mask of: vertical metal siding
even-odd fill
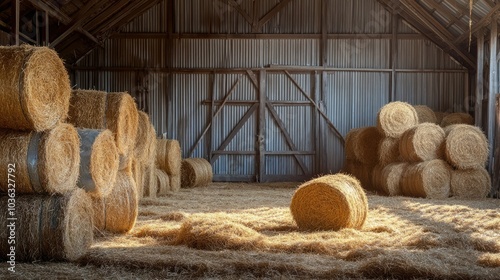
[[[121,30],[123,32],[167,32],[167,18],[166,20],[167,2],[163,1],[151,8],[143,14],[134,19]]]
[[[458,63],[445,52],[429,41],[424,39],[420,40],[414,40],[400,39],[398,42],[398,59],[397,68],[402,69],[464,69],[464,67]]]
[[[329,57],[328,65],[333,67],[352,68],[390,68],[390,40],[384,39],[366,39],[334,39],[328,40],[328,59]]]

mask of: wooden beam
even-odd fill
[[[266,125],[265,112],[266,112],[267,88],[267,74],[266,70],[261,70],[259,74],[259,111],[257,144],[258,152],[258,160],[256,160],[257,167],[256,170],[257,176],[256,181],[261,183],[266,181],[265,156]]]
[[[253,71],[251,70],[246,70],[246,72],[251,81],[255,88],[256,89],[258,90],[259,87],[257,77]]]
[[[322,150],[321,145],[322,140],[326,137],[322,137],[321,130],[322,126],[320,121],[321,117],[318,111],[316,110],[311,111],[313,121],[314,137],[313,144],[314,142],[314,150],[317,154],[314,159],[314,174],[322,174],[322,165],[321,167],[323,161],[321,155]],[[319,72],[315,71],[311,73],[311,92],[313,96],[315,103],[318,104],[321,102],[321,88],[320,77]]]
[[[50,38],[50,27],[49,14],[45,9],[44,13],[45,29],[45,46],[49,46]]]
[[[256,25],[256,30],[261,30],[262,27],[278,13],[292,0],[281,0],[281,2],[280,2],[275,6],[259,20],[257,26]]]
[[[132,20],[136,17],[141,15],[154,6],[163,1],[161,0],[155,0],[153,1],[145,1],[141,3],[143,4],[139,4],[130,9],[131,12],[126,14],[126,15],[121,16],[121,20],[114,21],[111,26],[109,27],[113,29],[114,33],[118,32],[118,29]]]
[[[20,0],[15,0],[15,26],[14,35],[16,47],[20,45]]]
[[[459,20],[462,18],[460,18],[455,15],[454,15],[448,10],[444,8],[438,3],[434,1],[426,1],[425,3],[429,5],[434,9],[443,15],[449,18],[451,22],[444,28],[449,28],[451,25],[456,24],[461,28],[465,30],[468,30],[468,26],[464,24]]]
[[[321,32],[320,53],[320,65],[323,66],[327,66],[328,58],[327,56],[328,52],[328,41],[327,37],[328,29],[328,23],[327,16],[328,6],[326,0],[321,0],[321,8],[322,6],[321,15]]]
[[[92,34],[86,30],[80,27],[79,26],[78,31],[81,33],[94,42],[94,43],[99,44],[100,44],[100,41],[94,36]]]
[[[105,6],[105,8],[98,15],[94,16],[92,20],[86,23],[82,26],[85,30],[93,31],[97,28],[103,25],[105,21],[111,18],[117,13],[123,10],[127,4],[129,4],[130,0],[119,0],[119,1],[112,4],[113,5]]]
[[[58,20],[64,24],[67,25],[71,22],[71,18],[65,14],[57,7],[53,5],[49,2],[47,2],[39,0],[28,0],[34,7],[42,11],[46,11],[54,18]]]
[[[392,25],[391,54],[391,58],[390,56],[392,72],[391,73],[391,90],[389,98],[389,102],[391,102],[395,101],[396,95],[396,89],[397,83],[396,79],[397,77],[396,72],[398,60],[398,24],[399,18],[398,14],[394,11],[392,13]]]
[[[216,76],[214,72],[212,72],[209,77],[210,95],[210,106],[208,114],[209,114],[210,118],[210,123],[213,123],[214,119],[214,114],[216,110],[216,106],[215,102],[216,96]],[[207,137],[206,143],[206,149],[208,152],[207,159],[211,159],[213,155],[212,146],[213,137],[214,133],[214,125],[210,126],[210,132]]]
[[[225,0],[219,0],[219,2],[224,3],[228,5],[234,9],[241,15],[242,15],[245,20],[251,25],[253,24],[253,20],[247,12],[243,10],[241,6],[234,0],[229,0],[223,1]]]
[[[473,34],[480,30],[487,25],[488,25],[491,20],[500,8],[500,3],[495,5],[488,13],[485,17],[483,17],[480,21],[473,25],[472,31],[472,35]],[[468,33],[464,33],[452,42],[455,44],[459,44],[466,39],[470,37]]]
[[[494,157],[494,162],[495,160],[494,167],[494,171],[492,180],[493,192],[494,197],[499,198],[500,198],[500,142],[500,94],[496,96],[496,133]]]
[[[498,65],[497,61],[498,43],[498,25],[495,17],[492,21],[490,29],[490,61],[489,65],[490,69],[489,76],[489,85],[488,108],[488,122],[487,129],[489,145],[489,151],[490,151],[488,164],[490,176],[494,174],[493,166],[493,159],[495,135],[495,112],[496,108],[495,104],[496,100],[495,99],[498,92]]]

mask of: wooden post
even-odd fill
[[[496,135],[495,144],[494,161],[495,159],[494,166],[495,166],[494,171],[492,183],[493,183],[492,188],[492,195],[495,197],[500,198],[500,142],[500,94],[498,94],[496,98]]]
[[[314,171],[314,175],[322,173],[321,158],[321,128],[320,123],[321,117],[318,111],[312,106],[311,107],[313,116],[314,138],[315,136],[314,143],[315,158],[314,160],[315,166]],[[319,72],[315,71],[311,73],[311,78],[312,90],[313,98],[316,104],[320,104],[320,96],[319,77],[318,73]]]
[[[482,119],[482,102],[484,94],[484,35],[482,31],[477,34],[477,55],[476,84],[475,107],[475,125],[481,128],[483,124]]]
[[[467,102],[464,102],[465,112],[469,113],[470,111],[470,103],[469,101],[471,96],[473,96],[469,93],[471,92],[470,87],[469,73],[464,73],[464,100]]]
[[[15,0],[15,33],[14,35],[16,47],[20,45],[20,0]]]
[[[210,75],[209,81],[211,90],[210,95],[211,105],[209,109],[210,121],[213,124],[214,120],[215,106],[216,93],[215,92],[215,77],[216,77],[214,72],[213,71]],[[211,159],[212,157],[212,145],[214,129],[214,125],[211,125],[210,128],[210,132],[207,136],[206,148],[207,152],[207,159]]]
[[[487,129],[489,144],[489,149],[490,153],[489,158],[489,163],[488,163],[490,175],[493,175],[493,159],[494,147],[495,125],[495,97],[498,92],[498,80],[497,76],[498,72],[497,55],[498,51],[497,47],[498,43],[498,28],[496,15],[492,20],[491,24],[490,45],[490,62],[489,85],[488,108],[488,124]]]
[[[267,74],[266,70],[261,70],[259,74],[259,114],[257,143],[258,149],[259,158],[257,166],[258,168],[257,174],[258,178],[257,182],[265,182],[265,142],[266,130],[265,132],[266,122],[265,114],[266,110],[266,103],[267,95],[266,90],[267,86],[266,82],[267,80]]]
[[[45,29],[45,46],[49,46],[50,42],[49,32],[49,14],[47,10],[46,9],[44,13]]]
[[[393,10],[392,19],[392,28],[391,51],[391,77],[390,76],[391,84],[391,90],[389,98],[389,102],[395,101],[396,95],[396,71],[398,59],[398,39],[397,35],[398,31],[398,14],[394,11]]]
[[[328,28],[327,13],[328,5],[327,7],[327,2],[326,0],[322,0],[321,3],[322,8],[321,15],[321,33],[320,54],[320,65],[322,66],[326,66],[327,64],[328,58],[327,54],[328,52],[327,48],[328,44],[327,35]]]

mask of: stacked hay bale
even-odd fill
[[[76,187],[80,165],[80,141],[77,130],[71,125],[63,122],[68,113],[71,88],[68,75],[62,61],[53,50],[43,47],[20,46],[22,47],[0,47],[0,64],[5,66],[0,73],[0,147],[0,209],[0,223],[7,225],[0,229],[1,240],[6,240],[0,246],[0,259],[11,260],[13,252],[15,260],[24,261],[51,260],[76,260],[86,252],[93,240],[93,212],[88,194],[82,189]]]
[[[158,186],[158,195],[164,195],[169,192],[177,192],[181,187],[181,164],[182,160],[181,153],[181,149],[178,141],[169,139],[158,139],[156,143],[157,151],[156,164],[157,162],[158,169],[162,170],[166,174],[158,173],[154,173],[157,175],[162,176],[168,175],[168,184],[162,184]],[[156,175],[155,180],[162,182]]]
[[[212,167],[210,163],[203,158],[189,158],[183,160],[181,166],[181,184],[183,188],[203,187],[208,185],[212,182],[213,176]]]
[[[138,127],[137,136],[135,141],[134,156],[130,168],[137,186],[137,192],[140,200],[143,197],[150,197],[155,198],[157,194],[157,188],[156,177],[151,175],[156,169],[156,132],[154,127],[151,123],[149,117],[145,112],[139,111],[138,116]]]

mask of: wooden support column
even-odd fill
[[[210,123],[213,124],[215,116],[215,100],[216,102],[215,81],[216,77],[215,72],[211,72],[210,74],[209,81],[211,90],[210,95],[211,104],[209,111],[210,119]],[[212,124],[210,127],[210,132],[207,137],[207,142],[206,146],[207,154],[208,159],[211,159],[213,155],[212,146],[212,142],[214,131],[214,127]]]
[[[500,94],[498,94],[496,98],[496,129],[497,133],[496,134],[495,145],[494,158],[496,163],[495,164],[496,167],[494,169],[492,181],[493,185],[493,191],[492,195],[497,198],[500,198],[500,167],[499,169],[500,161]]]
[[[489,169],[490,175],[493,175],[493,162],[495,127],[495,98],[498,92],[498,64],[497,59],[498,47],[497,49],[498,41],[498,30],[497,17],[495,16],[492,20],[491,24],[490,43],[490,62],[489,85],[488,108],[488,122],[487,129],[489,144],[489,150],[490,152],[488,165]]]
[[[20,0],[15,0],[14,7],[15,5],[15,26],[14,35],[16,47],[20,45]]]
[[[165,94],[168,95],[164,98],[165,102],[164,107],[168,109],[166,114],[167,118],[167,135],[172,135],[174,130],[173,117],[173,105],[172,100],[174,92],[173,81],[173,73],[172,69],[174,65],[173,66],[174,54],[174,49],[173,34],[175,31],[175,5],[174,0],[166,0],[167,30],[166,55],[166,67],[168,70],[167,84]]]
[[[265,116],[267,95],[266,91],[267,83],[267,74],[266,70],[261,70],[259,74],[259,107],[258,130],[257,143],[258,149],[258,153],[259,157],[256,171],[258,179],[257,182],[265,182],[265,139],[266,133],[265,129],[266,125],[266,120]]]
[[[49,18],[49,14],[47,10],[45,10],[44,13],[45,31],[45,46],[49,46],[50,42],[50,36],[49,23],[50,25]]]
[[[392,28],[391,51],[391,78],[390,76],[391,84],[391,90],[389,98],[389,102],[395,101],[396,97],[396,71],[398,59],[398,35],[397,37],[398,29],[398,18],[399,20],[398,14],[394,11],[393,10],[392,17]]]
[[[314,138],[315,136],[314,142],[314,146],[315,156],[314,160],[315,166],[313,170],[314,175],[322,173],[321,158],[322,153],[321,144],[321,127],[320,123],[321,117],[319,112],[312,107],[311,107],[313,118]],[[311,91],[313,95],[313,99],[316,104],[320,104],[321,100],[320,99],[320,90],[319,75],[317,71],[311,72],[311,83],[312,87]]]
[[[477,34],[477,62],[476,83],[475,106],[475,125],[479,127],[483,127],[482,114],[482,103],[484,96],[484,35],[482,31]]]

